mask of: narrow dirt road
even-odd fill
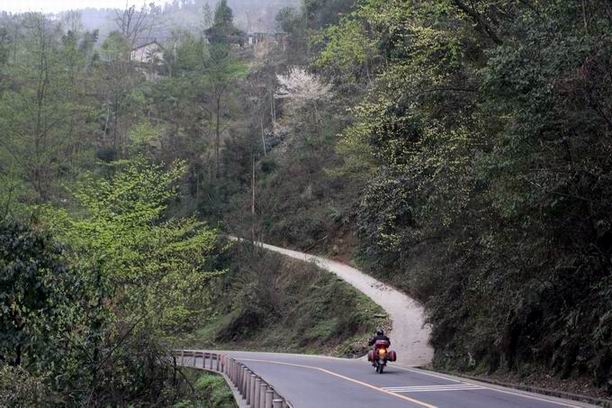
[[[392,349],[396,350],[398,355],[398,363],[405,366],[420,366],[429,363],[433,356],[433,350],[428,342],[431,329],[425,324],[423,307],[408,296],[380,282],[368,275],[348,265],[321,257],[307,254],[262,243],[257,243],[262,247],[289,257],[308,262],[313,262],[318,266],[336,275],[370,298],[387,312],[392,322],[392,331],[391,335]]]

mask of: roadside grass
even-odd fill
[[[173,405],[173,408],[238,408],[231,390],[221,375],[192,369],[186,369],[183,371],[187,379],[193,384],[192,393],[188,398]]]
[[[317,267],[313,264],[301,262],[243,243],[237,245],[230,251],[227,261],[227,274],[215,282],[213,310],[199,328],[179,341],[184,347],[219,349],[302,353],[349,357],[360,357],[368,351],[367,341],[377,327],[389,327],[389,321],[382,309],[368,298],[334,275]]]

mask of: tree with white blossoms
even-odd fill
[[[302,123],[312,123],[315,127],[314,131],[320,138],[322,129],[321,122],[320,105],[330,98],[332,94],[331,89],[331,85],[324,82],[316,75],[308,72],[304,69],[299,67],[292,67],[286,75],[281,74],[277,75],[279,86],[274,98],[287,100],[285,107],[289,119],[295,119],[291,122]]]

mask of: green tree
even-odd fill
[[[62,248],[50,239],[49,235],[32,230],[22,225],[13,223],[1,223],[0,229],[0,322],[3,328],[0,338],[0,361],[17,367],[25,361],[29,366],[38,360],[45,360],[55,353],[61,353],[62,333],[70,329],[74,323],[75,311],[87,300],[82,298],[83,280],[79,275],[67,267]]]
[[[45,201],[55,197],[58,192],[57,181],[73,174],[74,166],[80,165],[83,151],[91,145],[90,111],[86,102],[87,84],[85,80],[87,61],[86,50],[76,48],[76,34],[61,36],[61,27],[36,14],[19,17],[22,23],[14,47],[20,51],[12,53],[5,66],[3,76],[9,86],[0,88],[0,157],[3,164],[1,171],[6,172],[9,168],[21,179],[25,180],[29,194],[20,197],[24,202]]]
[[[530,364],[568,376],[589,372],[597,385],[609,380],[609,351],[603,344],[608,341],[610,269],[608,258],[609,204],[600,200],[608,195],[609,149],[611,80],[602,74],[610,69],[609,49],[611,28],[608,7],[599,2],[589,7],[568,2],[530,4],[502,1],[464,1],[424,2],[368,0],[317,38],[324,47],[316,64],[340,86],[350,78],[360,82],[356,98],[346,100],[355,120],[344,130],[338,151],[343,156],[345,174],[366,181],[355,218],[362,244],[363,258],[376,272],[423,299],[431,312],[436,366],[447,367],[523,370]],[[413,269],[414,262],[430,266],[422,273]]]
[[[207,271],[206,256],[213,254],[216,247],[217,232],[192,219],[165,219],[164,214],[169,202],[176,194],[176,183],[184,174],[185,168],[183,163],[177,163],[167,172],[160,166],[148,164],[141,158],[132,162],[120,162],[110,168],[111,173],[108,178],[99,178],[89,175],[82,180],[74,194],[84,211],[82,216],[72,216],[66,211],[51,211],[49,219],[61,238],[70,244],[75,262],[83,263],[91,268],[100,265],[100,277],[109,287],[108,299],[104,299],[101,303],[112,302],[115,318],[129,326],[140,327],[145,326],[150,330],[172,329],[169,333],[189,326],[206,305],[205,289],[207,281],[218,273]]]
[[[234,26],[233,21],[233,13],[231,8],[227,4],[227,0],[222,0],[216,5],[212,27],[208,28],[205,32],[211,44],[222,44],[226,45],[233,44],[237,44],[242,45],[244,41],[244,33]]]
[[[102,101],[103,109],[103,125],[102,129],[103,141],[107,148],[111,149],[111,158],[118,158],[124,153],[127,146],[127,124],[123,122],[129,112],[131,99],[136,88],[141,81],[140,75],[135,71],[135,67],[130,61],[130,43],[120,32],[112,32],[105,40],[100,49],[101,58],[95,69],[96,86],[98,97]]]

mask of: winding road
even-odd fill
[[[313,262],[322,268],[335,274],[368,296],[389,314],[393,325],[391,336],[393,347],[398,353],[398,362],[389,364],[384,374],[380,375],[363,359],[346,359],[322,356],[270,353],[227,351],[228,355],[243,363],[274,387],[276,391],[289,400],[294,408],[359,408],[363,407],[408,408],[412,407],[439,408],[573,408],[595,407],[593,405],[530,393],[422,370],[415,367],[430,362],[434,352],[428,344],[429,328],[424,323],[424,310],[419,304],[402,293],[347,265],[327,259],[258,242],[262,247],[302,261]]]
[[[367,408],[371,407],[390,408],[576,408],[592,407],[593,406],[484,384],[413,368],[391,364],[381,376],[366,361],[317,356],[246,352],[226,352],[232,357],[243,363],[274,387],[277,392],[289,400],[294,408]]]

